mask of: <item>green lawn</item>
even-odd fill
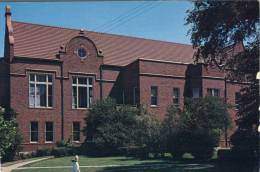
[[[100,157],[96,158],[92,157],[80,156],[79,162],[81,166],[97,166],[116,165],[120,165],[120,167],[81,167],[81,172],[106,172],[110,171],[121,172],[121,171],[128,172],[234,172],[251,172],[247,169],[234,166],[232,167],[225,164],[224,167],[220,167],[214,163],[204,162],[197,162],[193,160],[179,161],[174,161],[169,159],[167,160],[140,160],[135,158],[127,157]],[[71,161],[72,157],[63,157],[59,158],[55,158],[33,163],[28,165],[24,166],[25,169],[21,169],[13,170],[13,172],[71,172]],[[36,167],[44,167],[42,168],[34,168]],[[47,166],[49,168],[43,168]]]

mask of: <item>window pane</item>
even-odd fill
[[[79,107],[82,108],[86,108],[87,106],[87,87],[78,87],[78,92],[79,96],[78,94],[79,100],[78,98],[79,102],[77,103],[79,103]]]
[[[48,141],[53,141],[53,123],[51,122],[46,122],[46,134],[45,132],[46,136],[45,140]]]
[[[29,104],[30,106],[34,106],[35,104],[35,89],[34,84],[30,84],[29,93]]]
[[[52,82],[52,75],[48,75],[48,82]]]
[[[53,123],[51,122],[46,122],[46,131],[53,131]]]
[[[92,85],[92,78],[87,79],[89,80],[89,85]]]
[[[78,78],[78,84],[85,84],[86,86],[87,82],[87,78]]]
[[[192,91],[193,98],[199,98],[200,96],[200,92],[199,88],[193,88]]]
[[[73,91],[72,92],[73,96],[72,101],[72,106],[73,108],[77,108],[77,87],[75,86],[73,86]]]
[[[31,126],[30,130],[31,136],[31,140],[29,141],[36,142],[38,141],[38,122],[31,122]]]
[[[37,101],[36,99],[37,106],[41,106],[46,107],[47,103],[46,98],[47,91],[46,93],[46,85],[41,84],[37,84],[36,87],[37,88],[36,97]]]
[[[30,74],[30,75],[29,78],[30,76],[30,81],[35,81],[35,74]]]
[[[78,122],[73,122],[73,141],[80,141],[80,123]]]
[[[37,74],[36,77],[36,81],[39,82],[46,82],[46,75],[42,74]]]
[[[151,105],[157,105],[158,104],[157,100],[157,96],[158,92],[157,91],[157,87],[151,87]]]
[[[48,107],[52,107],[52,85],[48,85]]]
[[[179,96],[180,92],[179,94],[179,88],[174,88],[173,91],[173,103],[177,105],[179,104]]]
[[[238,111],[240,106],[240,104],[239,106],[240,102],[241,96],[240,92],[236,92],[235,95],[235,107]]]
[[[77,82],[77,78],[75,77],[73,77],[73,84],[76,84]]]
[[[89,87],[89,106],[92,102],[93,96],[93,88],[91,87]]]
[[[217,96],[218,98],[219,94],[219,89],[214,89],[214,95],[212,96]]]

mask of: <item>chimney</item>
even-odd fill
[[[14,54],[14,44],[13,29],[11,19],[11,7],[7,5],[5,11],[5,22],[6,25],[5,29],[6,27],[5,34],[5,58],[6,56],[9,60],[7,61],[11,62],[13,58]]]

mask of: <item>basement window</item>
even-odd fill
[[[73,137],[72,138],[74,142],[79,142],[80,140],[80,122],[73,122],[72,131],[74,132],[72,133]]]
[[[180,89],[178,88],[173,88],[173,104],[178,107],[180,102],[179,97],[180,99]]]
[[[30,125],[30,142],[33,143],[37,143],[38,141],[38,122],[31,122]]]
[[[220,95],[220,90],[216,88],[209,88],[207,89],[207,93],[210,97],[211,96],[219,97]]]
[[[152,86],[151,89],[151,106],[157,106],[158,104],[158,87],[156,86]]]
[[[46,122],[45,125],[45,142],[53,142],[54,138],[53,122]]]

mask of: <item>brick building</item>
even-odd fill
[[[208,94],[227,98],[228,103],[235,105],[235,97],[240,88],[240,84],[224,80],[224,73],[215,68],[206,69],[201,63],[194,64],[193,56],[195,51],[191,45],[189,45],[124,36],[73,29],[64,28],[12,21],[10,8],[6,7],[5,49],[4,58],[0,58],[0,104],[6,107],[12,107],[18,114],[17,119],[23,138],[23,147],[25,151],[54,146],[56,141],[72,139],[73,143],[80,143],[84,141],[84,137],[80,131],[84,126],[84,119],[92,102],[110,96],[116,99],[118,103],[137,105],[146,104],[150,111],[159,114],[162,119],[166,112],[167,106],[172,103],[176,103],[182,108],[184,97],[200,97]],[[225,53],[230,54],[241,49],[243,45],[238,44],[229,48]],[[229,111],[234,118],[235,107]]]

